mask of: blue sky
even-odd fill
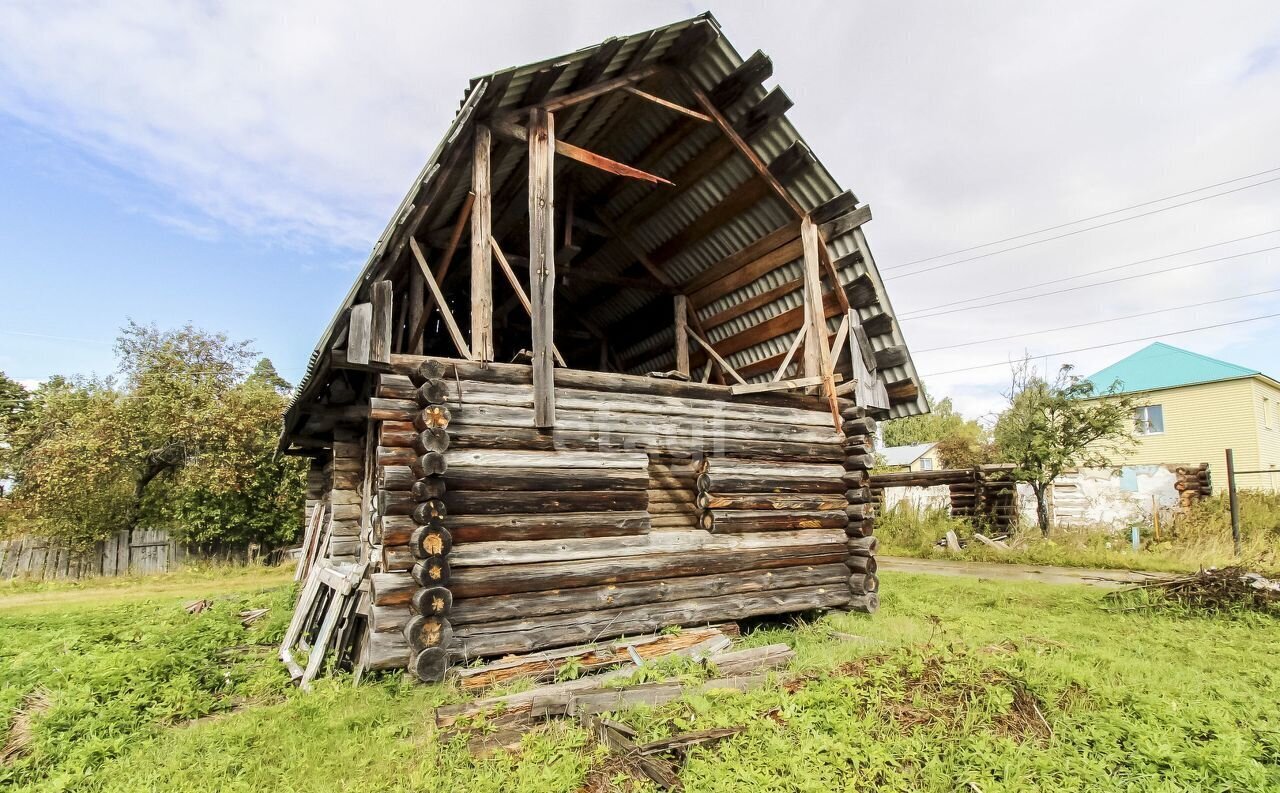
[[[325,0],[252,4],[70,2],[66,6],[16,0],[0,9],[0,371],[22,380],[112,369],[111,339],[127,319],[169,327],[187,322],[252,340],[291,381],[299,376],[317,339],[401,197],[454,114],[468,78],[513,64],[537,60],[702,12],[690,2],[492,2],[481,20],[470,5],[390,4],[373,9]],[[774,78],[797,103],[788,114],[830,171],[874,208],[867,232],[919,370],[930,387],[973,415],[998,407],[1008,368],[971,367],[1280,312],[1277,294],[1226,300],[1279,286],[1280,238],[1280,182],[1263,183],[1280,172],[1231,184],[1244,190],[1109,227],[921,275],[896,265],[1280,166],[1280,6],[1273,2],[1083,2],[1058,7],[1002,0],[976,5],[909,2],[820,3],[713,3],[723,29],[744,55],[761,48],[775,61]],[[927,307],[1270,231],[1276,234],[1123,270],[1149,275],[1120,284],[934,318],[911,317]],[[1170,343],[1280,375],[1279,321],[1270,320],[1169,337]],[[1144,345],[1135,342],[1043,360],[1095,371]],[[1211,300],[1223,302],[1127,320],[1113,318]],[[1182,264],[1239,253],[1239,259],[1184,269]],[[1085,322],[1086,327],[985,341]]]
[[[170,328],[187,322],[255,340],[260,351],[272,358],[283,375],[292,380],[298,376],[323,325],[347,290],[362,253],[344,246],[316,245],[309,249],[208,223],[198,231],[166,223],[140,207],[164,203],[165,192],[137,176],[90,159],[72,145],[46,136],[9,117],[0,116],[0,170],[6,174],[0,196],[0,248],[7,286],[0,326],[0,369],[17,379],[36,380],[57,373],[107,373],[112,369],[111,343],[126,318]]]

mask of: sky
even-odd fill
[[[478,15],[475,4],[405,3],[10,2],[0,5],[0,371],[31,384],[54,374],[107,374],[115,367],[111,340],[128,319],[172,328],[187,322],[254,342],[288,380],[300,378],[312,348],[419,169],[452,119],[469,78],[711,11],[743,56],[764,49],[795,106],[788,115],[829,170],[873,209],[866,231],[918,370],[934,397],[949,396],[970,416],[998,410],[1009,379],[1008,362],[1028,355],[1051,370],[1066,362],[1089,374],[1142,347],[1150,336],[1280,377],[1280,316],[1183,334],[1178,332],[1279,313],[1280,258],[1280,5],[1275,2],[1081,2],[1068,4],[877,2],[489,2]],[[1146,206],[964,253],[950,253],[1139,204]],[[1057,295],[987,305],[1072,286]]]

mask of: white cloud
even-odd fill
[[[868,233],[883,268],[1280,165],[1280,6],[1265,1],[1222,4],[1179,2],[1036,4],[1018,3],[736,3],[713,9],[740,51],[762,48],[774,58],[775,76],[797,103],[790,115],[830,170],[876,210]],[[469,76],[543,58],[699,12],[687,3],[533,3],[356,5],[328,2],[211,5],[140,2],[75,4],[9,3],[0,12],[0,110],[158,185],[172,201],[137,207],[197,237],[226,226],[295,244],[342,245],[357,258],[367,250],[456,110]],[[1145,218],[888,284],[899,313],[1280,227],[1280,182]],[[1169,273],[1161,269],[1196,260],[1193,255],[1147,265],[1149,278],[1062,296],[902,323],[911,347],[921,349],[1224,297],[1274,286],[1279,257],[1273,253]],[[1106,343],[1280,310],[1274,296],[916,356],[924,373]],[[1233,350],[1241,364],[1280,372],[1278,348],[1258,341],[1277,328],[1272,321],[1169,339],[1209,354]],[[1008,373],[990,367],[929,379],[934,394],[952,393],[963,409],[982,413],[995,403]],[[1069,356],[1085,372],[1102,366],[1142,345],[1134,343]],[[1204,258],[1280,244],[1279,235],[1200,254]]]

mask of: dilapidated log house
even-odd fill
[[[765,89],[773,64],[762,52],[742,59],[709,14],[473,80],[450,128],[377,243],[362,273],[320,339],[285,421],[281,452],[313,457],[306,550],[359,597],[340,630],[339,656],[361,669],[409,669],[425,680],[439,679],[451,663],[687,625],[817,609],[875,609],[877,584],[867,478],[876,419],[917,414],[928,409],[864,233],[871,209],[837,183],[785,116],[793,102],[781,88]]]

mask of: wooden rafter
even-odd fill
[[[805,215],[804,211],[772,174],[761,158],[739,134],[702,90],[687,77],[681,73],[680,78],[695,98],[702,110],[706,113],[747,160],[775,194],[799,217]]]
[[[641,90],[632,85],[628,85],[621,89],[631,94],[654,104],[668,109],[691,118],[707,123],[715,123],[709,115],[691,109],[679,104]]]
[[[425,259],[415,239],[410,236],[409,246],[424,277],[425,284],[432,295],[458,352],[467,360],[474,360],[470,349],[462,333],[445,301],[443,294]]]
[[[555,140],[554,147],[556,153],[573,160],[613,174],[658,184],[672,185],[673,183],[663,178],[615,161],[560,140]],[[493,129],[504,136],[514,140],[527,142],[527,132],[522,128],[508,122],[498,122],[493,125]]]
[[[660,71],[663,67],[655,64],[627,71],[617,77],[567,93],[541,103],[536,106],[548,112],[555,112],[595,98],[646,79]],[[518,122],[530,108],[522,108],[507,115],[504,119]]]

